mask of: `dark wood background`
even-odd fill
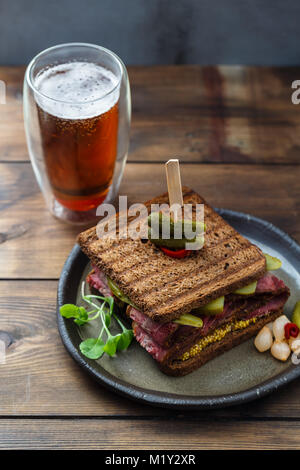
[[[0,78],[7,83],[7,104],[0,106],[0,337],[8,342],[6,365],[0,365],[0,448],[73,448],[135,449],[300,448],[300,382],[296,381],[280,391],[253,403],[221,410],[185,413],[139,405],[103,389],[81,371],[64,350],[57,330],[55,312],[57,282],[64,262],[74,243],[78,228],[70,227],[56,220],[47,212],[28,159],[23,127],[22,108],[22,84],[24,67],[1,67]],[[148,199],[166,189],[163,163],[170,157],[180,156],[183,182],[204,195],[213,205],[250,213],[273,222],[300,242],[300,108],[291,103],[291,82],[300,78],[300,68],[165,66],[161,67],[129,67],[132,90],[133,115],[130,152],[120,192],[128,195],[130,202]]]

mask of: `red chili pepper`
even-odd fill
[[[173,250],[160,246],[161,250],[168,256],[179,259],[187,257],[191,252],[192,250],[181,249],[179,250]]]
[[[290,337],[296,338],[298,336],[299,332],[299,328],[296,324],[292,323],[287,323],[285,326],[285,337],[287,340],[291,338]]]

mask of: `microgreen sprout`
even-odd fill
[[[81,326],[100,317],[101,323],[101,329],[98,338],[89,338],[81,342],[79,346],[81,353],[91,359],[99,359],[105,353],[110,356],[114,356],[118,352],[128,348],[133,338],[133,333],[132,329],[127,329],[114,311],[114,298],[89,294],[85,294],[85,283],[82,283],[81,298],[93,309],[88,311],[83,307],[79,307],[73,304],[64,304],[60,309],[60,314],[66,318],[73,318],[75,323]],[[123,332],[113,335],[109,329],[113,316]],[[103,303],[96,303],[95,300],[99,300]]]

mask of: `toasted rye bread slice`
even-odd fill
[[[205,200],[192,190],[184,186],[183,191],[183,199],[185,204],[204,204],[204,214],[206,226],[205,244],[202,249],[193,253],[190,257],[182,259],[173,259],[164,254],[149,241],[145,244],[140,240],[126,239],[98,238],[94,227],[78,235],[78,241],[83,251],[97,267],[113,280],[140,310],[155,321],[164,322],[174,320],[183,314],[203,305],[220,296],[225,295],[262,277],[265,271],[265,259],[260,249],[251,243],[241,235],[208,205]],[[168,203],[168,194],[166,193],[145,203],[149,213],[152,204]],[[128,217],[129,221],[133,219]]]
[[[168,363],[158,363],[159,368],[167,375],[176,376],[184,376],[196,370],[209,361],[247,340],[255,335],[266,324],[273,321],[283,313],[283,307],[261,318],[255,323],[250,325],[244,329],[235,331],[229,333],[221,340],[211,344],[203,349],[200,353],[190,359],[183,361],[174,360]]]

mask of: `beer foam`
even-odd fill
[[[109,111],[118,101],[120,92],[120,87],[117,76],[109,70],[101,66],[94,63],[78,61],[60,64],[41,70],[35,78],[34,83],[35,87],[41,94],[36,93],[35,98],[39,106],[45,111],[54,116],[65,119],[84,119],[94,117]]]

